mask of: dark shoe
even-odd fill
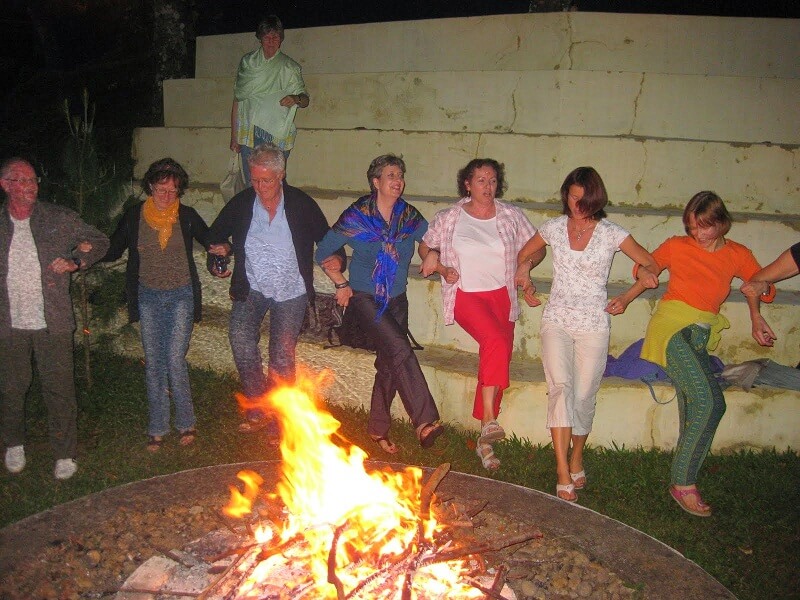
[[[429,449],[434,445],[435,441],[444,431],[444,426],[439,422],[433,422],[435,423],[422,424],[417,430],[417,434],[420,444],[423,449]]]

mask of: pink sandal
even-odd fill
[[[678,489],[674,486],[670,486],[669,491],[672,497],[684,511],[695,516],[702,517],[708,517],[712,514],[710,506],[703,502],[699,492],[696,488],[686,489],[684,490]],[[694,496],[697,500],[697,509],[690,508],[684,503],[684,499],[690,496]]]

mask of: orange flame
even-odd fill
[[[289,512],[283,531],[279,534],[282,542],[300,534],[303,540],[302,559],[320,598],[337,598],[335,587],[327,583],[329,554],[336,529],[342,525],[335,559],[337,572],[346,589],[351,589],[383,566],[398,559],[416,541],[422,472],[418,467],[407,467],[402,472],[386,471],[365,472],[364,464],[367,454],[359,447],[349,444],[337,434],[341,424],[320,406],[316,391],[324,386],[328,376],[324,371],[315,378],[299,374],[295,386],[278,388],[260,401],[262,409],[277,415],[281,426],[282,477],[275,489]],[[424,585],[425,597],[472,598],[481,596],[479,591],[457,582],[465,567],[460,561],[425,566],[416,572],[415,585]],[[244,494],[231,485],[231,500],[224,510],[229,516],[242,517],[250,514],[262,480],[256,473],[240,472],[238,476],[245,484]],[[270,577],[269,558],[258,565],[240,591]],[[394,598],[399,592],[403,582],[398,580],[379,594],[367,593],[372,598]],[[426,534],[429,538],[437,524],[432,518],[426,525]],[[341,446],[331,440],[335,435]]]

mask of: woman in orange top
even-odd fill
[[[666,268],[670,273],[667,289],[649,323],[641,357],[664,367],[676,387],[679,411],[680,431],[672,467],[670,494],[684,511],[704,518],[711,515],[711,507],[703,501],[696,487],[697,474],[710,448],[718,425],[726,409],[723,393],[712,372],[708,350],[713,350],[719,341],[721,329],[731,327],[726,318],[719,314],[720,307],[730,293],[732,280],[735,276],[747,282],[760,268],[751,251],[744,246],[725,238],[733,222],[722,200],[714,192],[704,191],[691,198],[684,211],[683,220],[687,236],[669,238],[652,253],[660,272]],[[754,337],[762,346],[772,345],[772,332],[761,316],[754,300],[748,299]],[[638,281],[632,288],[637,296],[644,288]]]

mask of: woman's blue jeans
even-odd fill
[[[170,394],[175,405],[175,426],[180,432],[192,429],[196,423],[193,406],[186,358],[193,327],[194,302],[191,285],[171,290],[156,290],[139,285],[139,305],[141,332],[145,358],[146,383],[149,406],[149,419],[148,434],[152,436],[164,436],[170,431]]]
[[[307,295],[303,294],[299,297],[279,302],[251,289],[245,301],[233,301],[230,317],[229,339],[235,364],[240,377],[243,393],[249,400],[254,400],[263,395],[277,382],[294,383],[296,346],[304,319],[307,303]],[[261,326],[268,310],[270,315],[268,376],[265,376],[261,352],[259,346],[261,335]],[[258,419],[262,413],[257,410],[248,410],[246,416],[250,419]]]

